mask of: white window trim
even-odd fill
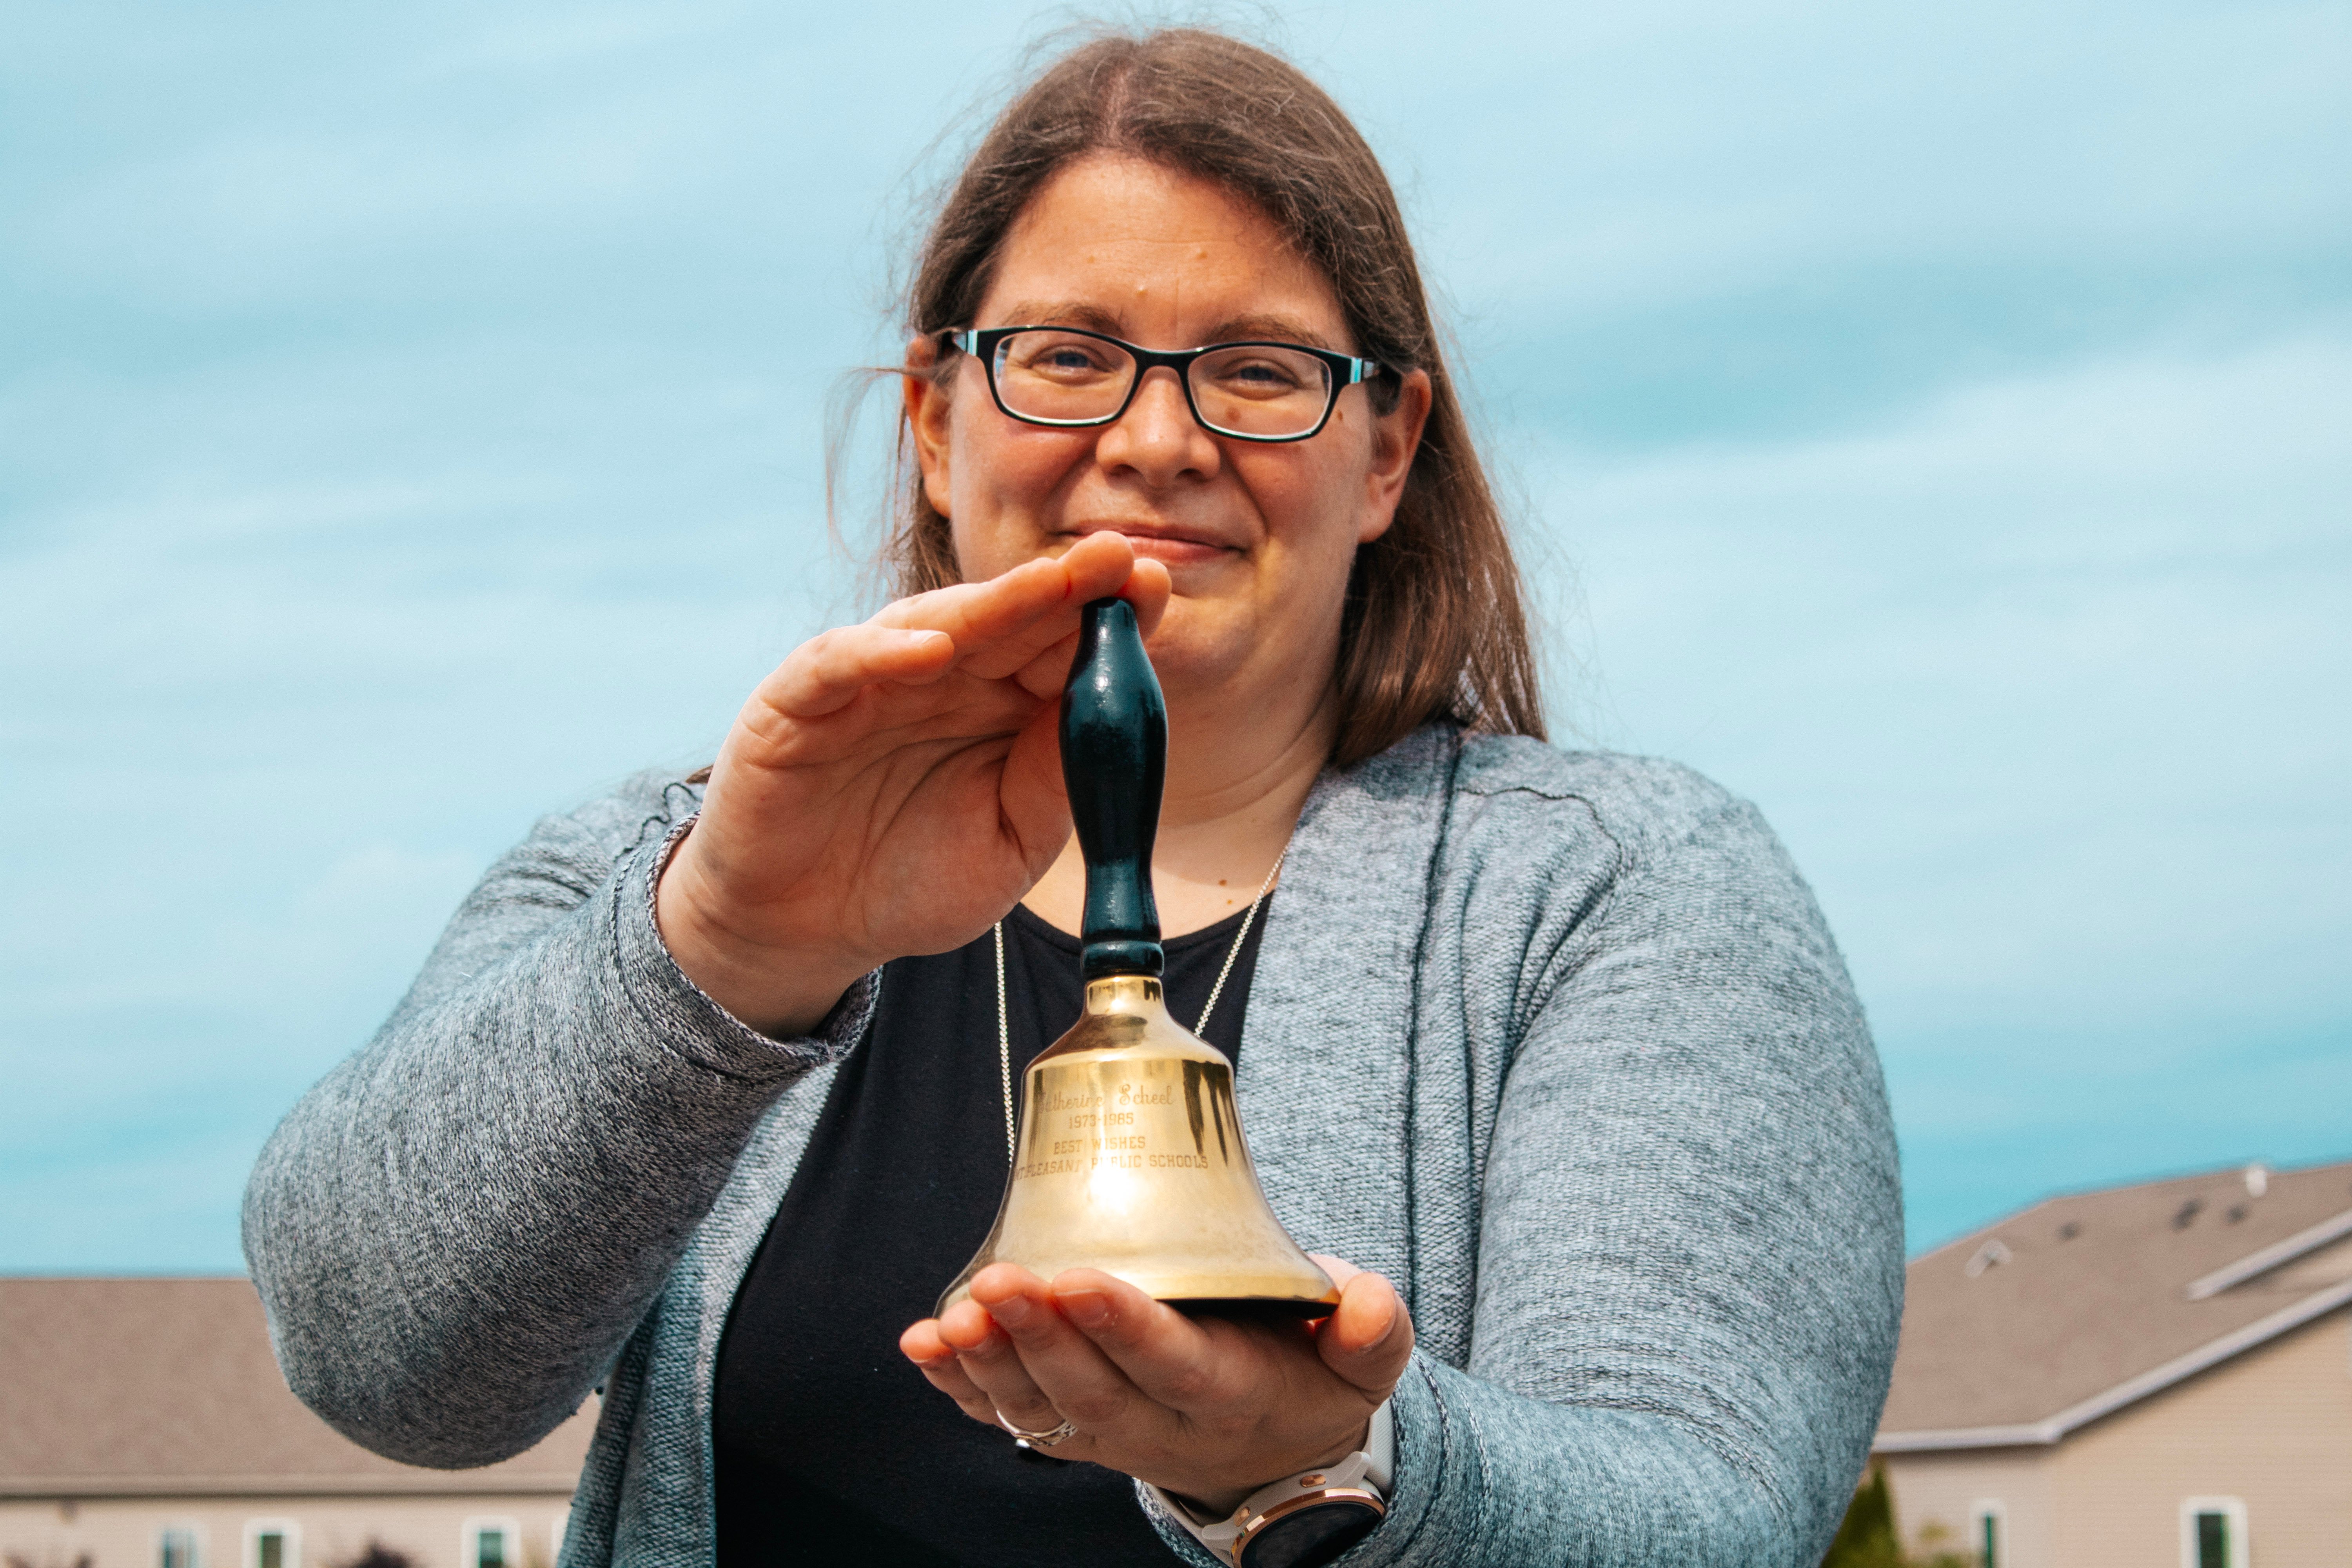
[[[550,1544],[548,1561],[551,1565],[562,1562],[563,1545],[570,1517],[570,1509],[568,1505],[556,1512],[550,1527]]]
[[[301,1531],[298,1521],[284,1518],[257,1518],[247,1520],[243,1528],[243,1553],[241,1561],[245,1568],[260,1568],[259,1539],[265,1534],[274,1533],[282,1537],[285,1543],[281,1568],[301,1568]]]
[[[2250,1541],[2246,1506],[2241,1499],[2221,1497],[2192,1497],[2182,1501],[2180,1511],[2183,1568],[2198,1568],[2196,1519],[2201,1513],[2221,1513],[2229,1521],[2228,1568],[2250,1568]]]
[[[478,1546],[480,1534],[491,1531],[502,1532],[508,1544],[506,1568],[521,1568],[526,1556],[520,1523],[512,1516],[478,1516],[466,1519],[461,1528],[460,1543],[460,1568],[477,1568],[479,1560]]]
[[[2012,1568],[2011,1538],[2007,1524],[2005,1504],[1999,1499],[1979,1499],[1970,1505],[1971,1535],[1969,1544],[1969,1554],[1974,1555],[1979,1553],[1984,1533],[1984,1521],[1990,1518],[1994,1522],[1994,1538],[1997,1544],[1997,1568]]]

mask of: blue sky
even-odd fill
[[[1690,3],[1634,6],[1346,4],[1246,14],[1356,111],[1402,189],[1545,604],[1557,722],[1583,742],[1683,757],[1761,804],[1815,883],[1873,1013],[1903,1133],[1915,1247],[2054,1189],[2238,1161],[2352,1156],[2352,5]],[[243,1172],[278,1114],[383,1016],[472,877],[533,819],[646,763],[705,759],[748,686],[796,641],[859,604],[822,520],[822,410],[843,369],[885,355],[887,271],[958,129],[1060,13],[975,4],[838,9],[729,5],[0,5],[0,1269],[231,1269]]]

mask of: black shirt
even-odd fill
[[[931,1314],[939,1294],[975,1252],[994,1217],[1007,1176],[993,938],[952,952],[889,963],[868,1041],[841,1065],[794,1177],[737,1295],[718,1355],[714,1419],[719,1561],[723,1564],[866,1562],[931,1568],[1045,1564],[1165,1567],[1175,1560],[1142,1516],[1127,1476],[1096,1466],[1024,1452],[1002,1431],[976,1424],[903,1357],[896,1342],[906,1326]],[[1027,1061],[1076,1021],[1083,1005],[1078,942],[1017,906],[1003,924],[1014,1092]],[[1195,1026],[1244,916],[1165,942],[1167,1000],[1179,1022]],[[1262,906],[1202,1035],[1234,1058],[1266,910]]]

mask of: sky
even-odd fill
[[[2352,5],[1691,0],[1615,6],[1363,2],[1204,16],[1284,47],[1355,113],[1399,185],[1538,593],[1559,739],[1685,760],[1763,807],[1820,895],[1874,1025],[1901,1135],[1915,1251],[2053,1191],[2233,1163],[2352,1158]],[[803,637],[870,607],[824,520],[824,411],[851,370],[891,356],[889,283],[935,184],[1032,49],[1078,14],[981,3],[830,8],[723,3],[187,6],[0,0],[0,1271],[233,1271],[243,1176],[276,1119],[383,1017],[471,880],[533,822],[646,765],[707,761],[750,686]]]

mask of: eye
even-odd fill
[[[1009,369],[1020,374],[1061,382],[1083,381],[1122,374],[1127,356],[1112,345],[1087,338],[1056,333],[1023,333],[1007,340],[1000,350],[1000,370]]]
[[[1198,369],[1206,384],[1221,394],[1239,399],[1263,401],[1292,397],[1304,393],[1321,394],[1325,374],[1320,362],[1309,355],[1265,345],[1227,350],[1203,358]]]
[[[1297,385],[1296,378],[1284,367],[1260,361],[1233,366],[1224,374],[1229,383],[1271,389],[1286,389]]]

